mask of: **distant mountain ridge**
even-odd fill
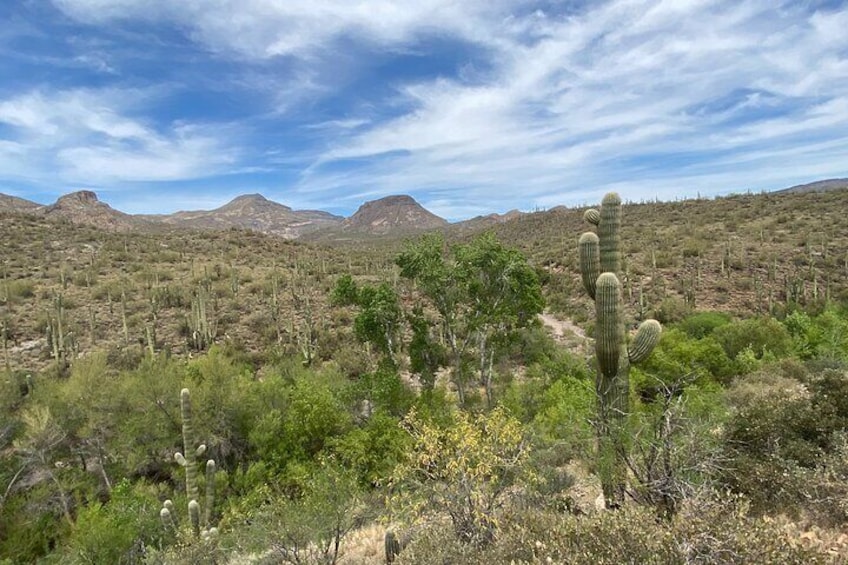
[[[296,211],[289,207],[270,200],[259,194],[240,195],[228,203],[216,209],[208,211],[181,211],[167,215],[148,215],[142,216],[147,220],[179,227],[188,227],[198,229],[228,229],[234,227],[253,230],[290,239],[298,238],[309,233],[340,224],[344,218],[325,212],[309,210]]]
[[[19,197],[4,194],[0,194],[0,211],[22,212],[33,211],[43,206],[39,204]]]
[[[815,192],[823,192],[835,190],[848,189],[848,178],[839,178],[837,179],[827,179],[799,185],[793,186],[788,188],[775,191],[775,193],[792,193]]]
[[[18,197],[0,193],[0,212],[43,215],[48,218],[90,225],[112,231],[129,231],[136,230],[153,231],[169,228],[224,230],[232,228],[248,229],[289,239],[304,238],[318,240],[349,240],[364,236],[396,236],[431,230],[448,229],[462,233],[495,227],[526,217],[529,213],[512,210],[504,214],[488,214],[451,224],[420,205],[413,197],[406,195],[393,195],[366,202],[360,206],[352,216],[345,218],[321,210],[294,210],[290,207],[270,200],[259,194],[244,194],[214,210],[179,211],[171,214],[130,215],[114,209],[98,199],[97,194],[89,190],[80,190],[60,197],[53,205],[43,205]],[[848,178],[822,180],[774,191],[773,194],[820,192],[848,189]],[[568,208],[558,206],[549,211]]]

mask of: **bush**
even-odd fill
[[[723,325],[714,331],[713,335],[722,347],[729,358],[734,359],[739,353],[749,347],[758,360],[768,351],[778,358],[788,356],[792,351],[792,340],[790,334],[781,323],[771,317],[758,317]]]
[[[664,299],[654,310],[653,317],[663,324],[669,324],[680,321],[687,317],[691,311],[690,307],[681,299],[674,297],[669,297]]]
[[[677,326],[681,330],[689,336],[696,339],[702,339],[713,332],[717,328],[730,323],[730,316],[721,312],[707,311],[696,312],[682,320]]]
[[[234,545],[265,555],[259,563],[288,563],[292,564],[315,563],[336,563],[344,548],[342,544],[344,537],[354,528],[362,523],[366,510],[354,476],[331,460],[322,460],[308,467],[304,490],[294,496],[275,492],[263,485],[258,488],[257,494],[249,496],[259,504],[247,506],[237,519],[243,524],[227,534],[220,545]]]
[[[541,563],[567,563],[571,565],[615,565],[630,563],[662,565],[692,563],[730,564],[745,563],[815,564],[836,563],[838,558],[828,555],[824,550],[804,549],[773,522],[750,516],[745,502],[724,496],[691,501],[671,523],[656,521],[648,509],[630,506],[615,512],[602,512],[584,516],[573,516],[538,510],[519,511],[504,518],[498,538],[490,546],[479,548],[459,543],[447,527],[438,523],[418,535],[399,555],[397,565],[411,565],[441,563],[460,563],[472,565],[498,563],[532,564]]]
[[[734,373],[733,364],[717,341],[711,337],[697,339],[690,337],[680,329],[672,328],[663,332],[659,343],[650,357],[638,367],[647,374],[652,375],[653,379],[665,382],[673,382],[687,375],[695,375],[701,380],[713,380],[727,384]]]
[[[128,480],[124,480],[113,488],[110,501],[104,504],[96,502],[83,507],[77,517],[76,524],[67,543],[66,555],[63,559],[67,563],[133,563],[141,561],[145,554],[145,548],[159,545],[163,536],[163,529],[158,517],[161,504],[142,482],[132,486]]]
[[[728,486],[750,498],[754,509],[759,512],[777,511],[798,515],[802,513],[813,514],[829,523],[845,519],[842,511],[825,512],[821,509],[831,506],[834,499],[848,497],[848,487],[834,490],[841,483],[833,478],[842,476],[846,469],[843,431],[848,428],[848,375],[842,371],[826,370],[817,375],[804,377],[804,384],[779,373],[777,368],[756,373],[737,383],[729,390],[729,397],[736,407],[736,412],[726,426],[725,440],[731,460],[723,479]]]
[[[530,451],[521,424],[501,408],[495,408],[492,412],[473,417],[463,412],[456,413],[453,425],[443,427],[421,420],[413,410],[403,422],[412,439],[412,448],[407,459],[396,468],[390,480],[392,493],[391,504],[393,514],[413,522],[421,518],[424,512],[444,513],[449,516],[455,537],[465,544],[484,545],[495,538],[501,508],[505,502],[508,489],[517,481],[524,480]]]

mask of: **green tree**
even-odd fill
[[[485,233],[467,244],[458,244],[448,248],[440,234],[430,234],[408,245],[395,261],[401,270],[401,276],[414,282],[417,290],[427,298],[438,316],[452,373],[451,377],[458,390],[460,403],[465,403],[467,378],[466,367],[475,366],[481,382],[485,387],[488,403],[492,404],[492,384],[494,360],[518,329],[534,323],[544,304],[537,275],[518,250],[505,247],[490,233]]]
[[[359,287],[349,274],[345,274],[338,280],[332,296],[333,302],[338,305],[356,306],[360,309],[354,321],[354,332],[358,339],[375,347],[393,367],[396,366],[396,358],[399,340],[398,336],[402,327],[403,315],[397,294],[389,284],[384,282],[377,286],[365,286]]]

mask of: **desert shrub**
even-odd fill
[[[691,311],[690,307],[681,299],[674,297],[669,297],[664,299],[653,311],[653,317],[664,324],[669,324],[680,321],[687,317]]]
[[[294,495],[276,491],[260,485],[258,496],[251,496],[259,504],[244,506],[230,517],[230,522],[239,524],[222,541],[222,545],[232,545],[263,555],[256,563],[325,564],[336,563],[344,550],[343,540],[352,529],[360,525],[368,512],[354,475],[331,460],[324,460],[310,466],[302,491]]]
[[[778,358],[788,356],[792,351],[792,342],[790,334],[781,323],[770,317],[757,317],[735,322],[721,326],[714,331],[713,335],[724,349],[728,357],[732,359],[745,349],[749,347],[758,360],[768,351]]]
[[[677,324],[677,327],[689,336],[696,339],[702,339],[711,333],[717,328],[731,322],[730,318],[726,313],[711,311],[703,311],[693,313]]]
[[[77,517],[75,525],[67,542],[63,562],[68,563],[136,563],[141,561],[146,553],[146,548],[158,546],[161,542],[163,529],[158,517],[161,504],[143,483],[132,485],[127,479],[115,486],[107,503],[94,502],[82,508]]]
[[[557,444],[562,451],[573,457],[590,454],[593,447],[594,431],[591,422],[595,412],[596,400],[594,386],[591,380],[571,377],[564,377],[554,382],[542,395],[538,412],[530,425],[545,442]]]
[[[406,459],[396,467],[389,484],[391,489],[390,508],[394,517],[409,522],[415,522],[431,512],[448,515],[455,538],[465,544],[484,545],[494,539],[498,526],[500,512],[507,500],[508,491],[515,483],[526,479],[527,463],[530,451],[522,425],[503,408],[496,408],[490,412],[475,416],[457,411],[452,425],[442,426],[420,419],[414,411],[405,418],[404,425],[411,437],[412,447]]]
[[[711,380],[727,383],[733,375],[735,367],[717,341],[710,336],[695,340],[679,329],[671,328],[663,332],[659,343],[650,357],[638,368],[654,378],[648,381],[636,379],[638,393],[644,393],[640,386],[647,386],[649,393],[654,382],[672,382],[684,376],[694,375],[702,381]]]
[[[55,508],[50,486],[42,482],[28,489],[26,496],[13,496],[5,500],[0,516],[2,523],[0,530],[0,555],[11,560],[12,563],[32,563],[53,550],[70,531],[70,527]]]
[[[547,409],[555,402],[552,398],[548,398],[550,387],[560,380],[579,381],[591,387],[591,379],[587,363],[583,360],[562,349],[551,351],[550,356],[545,355],[539,361],[527,366],[523,379],[512,379],[504,389],[500,397],[499,404],[505,407],[516,417],[524,423],[529,423],[543,410]]]
[[[27,299],[32,298],[35,294],[35,285],[31,280],[25,279],[20,279],[18,280],[13,280],[5,283],[3,293],[4,299],[15,302],[21,299]]]
[[[474,565],[497,563],[531,564],[542,563],[565,563],[576,565],[618,565],[624,563],[661,565],[699,563],[722,564],[755,563],[816,564],[836,563],[839,559],[820,550],[805,549],[773,522],[750,515],[744,501],[731,497],[722,496],[690,501],[672,522],[657,522],[647,508],[628,507],[615,512],[602,512],[579,516],[537,510],[519,511],[505,517],[497,539],[488,546],[480,548],[458,542],[448,527],[438,523],[420,532],[400,554],[396,563],[403,565],[460,563]]]
[[[350,388],[349,393],[356,402],[360,411],[366,417],[371,413],[378,410],[382,410],[396,416],[402,416],[407,412],[414,400],[414,394],[406,387],[396,370],[389,364],[384,362],[377,370],[362,374]]]
[[[194,427],[201,432],[210,454],[222,468],[230,468],[245,457],[250,450],[248,437],[258,414],[259,400],[254,393],[252,366],[236,361],[220,347],[214,345],[208,352],[186,365],[184,385],[191,389],[193,403],[197,407],[194,412]]]
[[[283,470],[289,463],[310,461],[323,450],[330,439],[349,430],[352,422],[351,416],[332,383],[333,379],[328,380],[311,371],[296,374],[290,386],[281,375],[269,377],[261,388],[267,393],[254,426],[249,433],[250,442],[259,457]]]
[[[329,449],[345,467],[354,473],[363,487],[375,485],[386,477],[390,476],[394,468],[403,458],[409,443],[409,435],[401,428],[397,419],[384,412],[376,412],[363,425],[352,430],[342,436],[329,439]]]
[[[809,359],[818,358],[848,361],[848,317],[831,307],[814,316],[802,311],[797,310],[789,314],[783,322],[792,338],[796,352],[801,359]]]
[[[780,374],[776,368],[750,375],[729,389],[729,395],[736,407],[735,413],[726,426],[725,439],[731,459],[723,479],[727,485],[751,498],[754,509],[760,512],[778,511],[798,514],[803,512],[815,514],[821,519],[829,514],[828,522],[844,520],[844,514],[823,512],[821,508],[831,506],[833,499],[848,496],[848,487],[834,495],[834,487],[840,483],[833,478],[844,474],[844,430],[848,428],[848,375],[841,371],[828,370],[805,377],[804,384]]]

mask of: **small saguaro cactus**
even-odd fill
[[[385,562],[389,564],[393,563],[401,550],[400,541],[393,530],[386,531],[384,540],[385,546]]]
[[[405,547],[409,545],[411,537],[411,532],[407,530],[402,534],[393,529],[388,529],[385,534],[384,539],[385,557],[385,561],[388,565],[394,563],[399,554]]]
[[[621,284],[619,279],[622,261],[620,228],[621,224],[621,200],[617,193],[608,193],[603,199],[600,210],[590,209],[584,213],[584,219],[597,227],[597,234],[588,231],[580,237],[578,249],[582,280],[585,290],[595,302],[596,308],[595,350],[598,367],[595,384],[598,407],[597,429],[598,437],[598,469],[607,508],[619,507],[623,502],[627,471],[625,425],[630,409],[630,394],[629,375],[630,365],[648,357],[660,338],[661,326],[655,319],[644,320],[628,347],[625,326]]]
[[[200,537],[205,540],[215,537],[218,532],[217,528],[211,526],[214,498],[216,463],[212,458],[208,460],[205,467],[206,477],[205,511],[201,529],[201,509],[198,501],[199,491],[197,484],[197,458],[202,456],[206,450],[205,444],[195,445],[190,394],[187,388],[181,390],[180,399],[183,439],[185,455],[179,452],[174,455],[176,462],[185,468],[186,491],[188,502],[188,513],[190,526],[195,537]],[[177,525],[174,513],[174,506],[171,500],[166,500],[160,512],[160,517],[166,529],[176,529]]]

